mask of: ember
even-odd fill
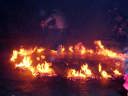
[[[57,64],[53,64],[53,61],[61,60],[65,60],[65,61],[67,65],[66,69],[68,69],[64,76],[65,76],[68,78],[86,79],[90,78],[94,78],[98,79],[102,78],[107,79],[111,78],[115,78],[123,75],[123,71],[122,66],[126,57],[124,54],[117,52],[115,52],[109,49],[104,47],[104,45],[102,45],[101,41],[96,41],[94,42],[96,45],[96,49],[89,49],[85,47],[82,43],[79,43],[73,46],[65,47],[61,45],[59,46],[57,50],[52,50],[44,48],[40,48],[36,47],[32,49],[27,49],[21,48],[18,50],[13,50],[13,53],[10,60],[15,66],[15,68],[19,68],[25,70],[29,70],[32,74],[32,75],[36,77],[39,76],[55,76],[58,74],[55,72],[55,68],[54,70],[53,65],[57,67]],[[77,58],[77,62],[79,62],[77,65],[80,66],[81,66],[79,70],[70,67],[76,66],[74,63]],[[90,64],[90,62],[86,62],[86,60],[89,61],[97,62],[97,64]],[[48,58],[53,58],[55,59],[52,60]]]

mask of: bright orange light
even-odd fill
[[[86,75],[81,72],[82,71],[77,71],[74,69],[69,69],[68,71],[67,78],[78,78],[76,79],[83,78],[81,79],[86,78]]]
[[[39,53],[44,52],[45,49],[43,48],[38,48],[37,51]]]
[[[106,72],[107,71],[102,70],[101,72],[101,76],[106,79],[111,78],[113,77]]]
[[[102,68],[100,63],[98,66],[98,71],[101,72]]]
[[[116,69],[113,71],[116,76],[121,76],[122,74],[123,73],[119,72],[120,71]]]
[[[102,70],[102,67],[100,63],[98,66],[98,70],[100,73],[102,77],[102,78],[109,79],[107,78],[112,78],[112,76],[108,74],[105,70]]]
[[[89,69],[87,64],[83,64],[80,69],[81,70],[77,71],[74,69],[69,69],[67,75],[68,78],[83,78],[83,79],[88,77],[89,78],[93,77],[92,74],[91,70]]]
[[[14,49],[13,54],[10,60],[14,62],[15,60],[16,58],[17,60],[18,52],[15,50]]]
[[[44,63],[40,64],[38,64],[36,68],[37,72],[39,72],[41,75],[52,76],[56,75],[53,69],[51,68],[52,64],[45,61]]]
[[[121,54],[115,52],[104,47],[104,44],[103,46],[100,40],[99,40],[94,42],[97,46],[97,54],[100,55],[107,56],[111,58],[123,59],[121,55]]]
[[[85,46],[81,43],[75,44],[77,45],[72,45],[68,47],[63,47],[65,46],[60,45],[57,50],[52,50],[45,48],[40,47],[36,47],[29,49],[21,48],[18,50],[13,50],[13,53],[10,59],[10,60],[15,66],[15,68],[19,68],[25,70],[29,70],[32,74],[34,76],[53,76],[57,75],[52,67],[53,67],[52,63],[55,61],[64,60],[64,62],[68,68],[69,69],[66,73],[66,77],[69,78],[87,79],[90,78],[103,78],[107,79],[116,77],[121,76],[122,76],[122,68],[123,60],[126,58],[124,54],[116,52],[113,51],[107,48],[102,44],[100,40],[94,42],[96,45],[96,49],[90,49]],[[86,62],[85,58],[86,59],[88,60],[88,61],[93,60],[99,63],[99,65],[92,65],[85,63],[83,65],[82,61]],[[70,68],[73,64],[77,64],[81,64],[80,68],[78,70]],[[56,64],[53,66],[58,67],[57,64]],[[106,68],[105,68],[103,64],[105,64]],[[112,64],[116,64],[114,65],[112,66]],[[94,70],[94,66],[95,68],[95,70]],[[109,68],[112,67],[113,67],[114,68]],[[104,61],[107,60],[109,61]],[[71,66],[70,64],[71,62]],[[98,66],[98,68],[96,67]],[[54,62],[55,63],[57,62]]]
[[[92,75],[92,73],[90,69],[89,69],[87,64],[81,66],[81,72],[82,70],[87,77],[91,77]]]
[[[26,50],[22,48],[18,51],[14,50],[13,53],[12,58],[11,56],[11,61],[14,62],[15,62],[15,68],[19,68],[23,69],[28,70],[32,73],[33,76],[41,75],[41,76],[45,75],[48,76],[52,76],[56,75],[54,71],[51,66],[52,66],[52,63],[49,63],[44,60],[45,58],[44,54],[41,54],[39,58],[39,56],[37,57],[36,58],[37,61],[34,61],[33,54],[35,55],[38,54],[38,55],[45,50],[43,48],[39,48],[39,50],[36,46],[34,49]],[[42,63],[40,64],[37,63],[40,62],[42,61]],[[38,64],[33,64],[36,63]]]
[[[69,48],[69,52],[73,53],[74,52],[73,47],[74,46],[69,46],[68,50]]]

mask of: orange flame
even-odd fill
[[[18,52],[15,50],[14,49],[13,54],[10,60],[14,62],[15,60],[16,58],[17,60]]]
[[[51,68],[52,64],[45,61],[44,63],[40,64],[38,64],[36,68],[37,72],[39,72],[41,75],[52,76],[56,75],[53,69]]]
[[[123,59],[121,55],[121,54],[115,52],[104,47],[104,44],[103,46],[100,40],[99,40],[94,42],[97,46],[98,49],[96,50],[98,51],[97,54],[110,57],[111,58]]]
[[[89,69],[87,64],[82,66],[81,65],[81,69],[87,77],[91,77],[92,75],[92,73],[90,69]]]
[[[43,48],[39,48],[39,49],[35,47],[34,49],[26,50],[22,48],[18,51],[14,50],[13,53],[13,54],[10,60],[13,62],[16,62],[15,66],[16,68],[20,68],[28,70],[32,73],[33,76],[42,75],[42,76],[44,75],[48,76],[52,76],[56,75],[53,69],[51,68],[52,64],[53,63],[49,63],[44,60],[45,58],[45,56],[41,54],[42,55],[39,55],[40,53],[44,51],[44,50]],[[33,61],[32,56],[33,53],[34,55],[38,54],[38,57],[36,57],[36,60],[40,62],[42,59],[42,63],[40,64],[35,64],[35,66],[33,65],[35,61]],[[20,61],[20,63],[16,63],[18,62]],[[22,59],[20,58],[21,56],[22,58]]]
[[[90,69],[89,69],[87,64],[83,64],[80,69],[81,70],[77,71],[74,69],[69,69],[67,75],[68,78],[74,78],[72,77],[79,78],[87,78],[88,76],[88,78],[92,77],[92,73]]]
[[[68,72],[67,78],[83,78],[81,79],[86,78],[86,75],[81,72],[82,71],[77,71],[74,69],[69,69]]]
[[[105,47],[101,42],[102,41],[97,41],[93,42],[96,44],[96,49],[89,49],[81,43],[67,47],[60,45],[57,50],[52,50],[40,47],[41,48],[35,47],[28,50],[21,48],[18,50],[13,50],[13,53],[10,59],[10,60],[13,64],[14,62],[15,68],[19,68],[23,69],[28,70],[32,73],[33,76],[53,76],[57,75],[52,67],[52,62],[46,62],[51,60],[48,58],[56,59],[71,59],[75,58],[76,61],[77,57],[78,59],[83,60],[90,58],[88,59],[91,60],[96,60],[101,62],[98,66],[98,73],[100,74],[99,78],[103,78],[107,79],[110,78],[114,78],[111,76],[116,76],[114,77],[120,76],[122,75],[121,66],[122,66],[122,62],[124,59],[124,55],[120,53],[116,52],[113,51]],[[79,70],[74,69],[70,69],[66,72],[67,76],[67,78],[84,78],[82,79],[89,78],[93,78],[97,77],[97,74],[90,69],[94,69],[95,65],[90,67],[89,64],[85,63],[84,65],[83,63]],[[114,62],[115,63],[115,67],[111,69],[104,68],[101,64],[104,63],[102,64],[106,63],[104,60],[104,58],[108,58],[107,60],[113,60],[112,63]],[[71,63],[74,62],[76,62],[73,60],[69,60]],[[110,62],[107,66],[111,66],[111,61]],[[65,63],[68,63],[67,67],[69,64],[68,60]],[[77,61],[80,62],[79,60]],[[70,58],[71,57],[73,58]]]
[[[69,46],[68,51],[69,49],[69,52],[73,53],[74,52],[73,47],[74,46]]]
[[[102,70],[102,67],[100,63],[98,66],[98,70],[103,78],[108,79],[108,78],[112,78],[112,76],[108,74],[105,70]]]
[[[101,72],[101,76],[106,79],[111,78],[113,77],[106,72],[107,71],[102,70]]]
[[[116,69],[113,71],[116,76],[121,76],[122,74],[123,73],[119,72],[120,71]]]

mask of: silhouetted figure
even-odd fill
[[[53,43],[53,48],[57,48],[60,44],[64,44],[66,39],[66,34],[67,36],[66,32],[67,34],[66,30],[67,32],[67,26],[66,21],[62,12],[57,10],[53,10],[53,11],[50,16],[46,18],[46,19],[41,21],[41,25],[42,29],[43,29],[47,28],[47,31],[48,35],[46,40],[48,41],[48,43],[54,42]]]

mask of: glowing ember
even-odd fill
[[[68,67],[68,71],[67,71],[65,76],[68,78],[89,79],[87,78],[105,78],[105,79],[118,77],[121,76],[122,76],[122,70],[123,60],[126,58],[124,54],[116,52],[104,47],[104,45],[102,45],[101,41],[96,41],[94,42],[96,45],[96,49],[89,49],[86,47],[81,43],[75,44],[77,45],[72,45],[68,47],[63,47],[65,46],[60,45],[57,50],[52,50],[44,48],[39,47],[41,48],[36,47],[29,49],[21,48],[18,50],[13,50],[13,53],[10,59],[10,61],[14,64],[15,68],[19,68],[25,70],[29,70],[32,74],[32,75],[36,77],[39,76],[55,76],[57,75],[54,70],[52,66],[53,66],[53,61],[56,61],[65,60],[66,68]],[[76,61],[78,66],[82,66],[78,70],[70,68],[71,67],[75,65]],[[97,64],[90,64],[90,61],[97,62]],[[81,63],[82,61],[86,62],[86,60],[90,60],[89,61],[88,63]],[[59,68],[56,63],[54,66],[58,68]],[[105,67],[103,66],[104,64],[105,66]],[[98,69],[97,67],[98,65]]]

